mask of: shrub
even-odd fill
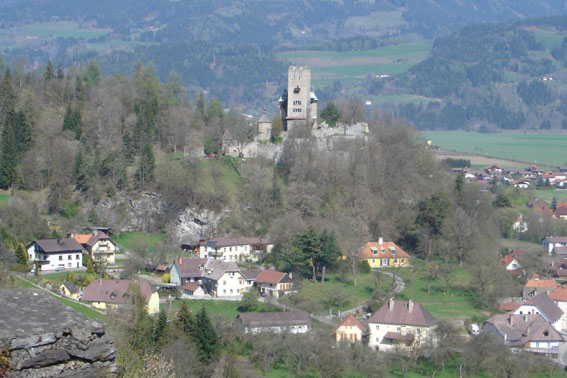
[[[162,281],[165,283],[169,283],[170,279],[170,274],[168,273],[164,273],[162,277]]]
[[[371,269],[371,268],[367,260],[363,260],[360,264],[360,272],[366,274],[366,273],[370,273]]]

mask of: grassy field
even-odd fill
[[[563,39],[563,35],[559,32],[555,30],[535,30],[534,33],[536,41],[543,42],[546,48],[550,48],[561,44]]]
[[[138,232],[127,232],[113,235],[112,240],[116,243],[126,248],[131,250],[135,249],[139,246],[145,246],[146,249],[151,252],[156,250],[161,242],[164,240],[165,236],[164,234],[157,234]]]
[[[366,99],[371,100],[373,105],[390,103],[403,104],[412,102],[415,103],[422,103],[427,104],[431,102],[441,102],[440,99],[408,94],[404,94],[400,95],[375,96],[364,97]]]
[[[433,144],[443,149],[480,155],[545,165],[554,166],[564,165],[567,160],[567,134],[528,134],[510,133],[484,134],[461,131],[449,131],[447,132],[427,132],[423,133],[426,138],[431,140]]]
[[[201,310],[204,306],[210,315],[219,315],[228,320],[235,319],[239,312],[238,307],[241,301],[225,301],[221,300],[217,301],[213,300],[176,300],[172,302],[172,311],[177,311],[183,302],[187,303],[189,310],[195,314]],[[272,308],[268,305],[260,302],[257,311],[278,311],[277,308]],[[167,304],[160,304],[160,309],[167,308]]]
[[[369,75],[388,74],[395,74],[407,71],[410,67],[426,58],[431,48],[431,44],[423,42],[410,42],[369,50],[361,50],[344,52],[328,51],[314,51],[316,50],[286,52],[278,54],[280,58],[288,60],[290,63],[310,66],[312,70],[312,82],[314,86],[322,86],[331,84],[335,80],[353,81],[360,80]]]
[[[327,276],[324,284],[310,280],[304,280],[299,297],[307,300],[301,301],[296,304],[292,303],[290,304],[321,314],[328,314],[330,309],[336,314],[338,309],[343,311],[363,304],[370,300],[373,292],[376,288],[375,283],[375,277],[374,273],[363,274],[357,273],[357,287],[352,284],[352,274],[347,271],[347,282],[342,281],[339,275],[335,273],[325,275]],[[385,276],[381,276],[379,282],[384,291],[389,291],[391,288],[391,279]],[[342,294],[345,300],[332,304],[325,301],[333,296],[333,294]],[[316,303],[308,303],[312,301]]]
[[[534,190],[533,193],[534,197],[537,198],[541,199],[545,201],[550,205],[551,205],[554,196],[558,202],[567,202],[567,190],[559,190],[555,189],[557,190]]]
[[[0,193],[0,205],[1,205],[8,202],[11,196],[9,195],[11,194]]]
[[[471,319],[474,317],[485,317],[480,309],[476,308],[474,302],[475,295],[474,291],[470,286],[471,279],[470,274],[462,268],[456,268],[450,282],[449,293],[445,293],[445,282],[440,275],[437,280],[431,280],[431,285],[430,292],[427,294],[427,282],[425,278],[425,264],[420,260],[414,259],[414,266],[413,281],[410,277],[412,273],[410,269],[389,269],[394,273],[400,275],[404,280],[406,284],[405,288],[396,298],[407,300],[412,299],[420,303],[435,317],[439,319]]]

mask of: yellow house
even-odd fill
[[[393,242],[385,242],[380,237],[378,242],[368,242],[363,248],[359,255],[361,259],[366,260],[371,268],[386,267],[406,267],[411,265],[411,257],[409,255]]]
[[[361,323],[352,315],[348,315],[341,323],[339,327],[335,330],[336,340],[337,342],[341,341],[358,342],[362,342],[363,329],[364,329]]]
[[[98,230],[88,234],[71,234],[70,236],[73,238],[85,248],[94,262],[109,264],[114,264],[115,260],[116,246],[109,236],[103,232]]]
[[[74,282],[70,281],[68,281],[64,283],[59,287],[60,294],[69,297],[78,301],[79,291],[77,287]]]
[[[132,304],[132,291],[136,285],[140,291],[146,303],[146,308],[149,315],[153,315],[159,313],[159,294],[155,291],[150,283],[146,281],[130,280],[107,280],[99,279],[92,282],[85,289],[81,301],[89,302],[92,307],[104,310],[114,310],[122,306],[126,306]]]

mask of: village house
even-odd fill
[[[517,179],[519,180],[515,180],[511,181],[511,183],[514,187],[518,188],[525,189],[529,188],[531,182],[525,179]]]
[[[262,296],[268,296],[277,298],[282,294],[288,293],[292,290],[293,286],[292,280],[290,276],[286,273],[273,270],[264,270],[260,272],[255,281],[255,285]]]
[[[512,226],[513,231],[521,233],[527,232],[528,230],[528,226],[527,222],[523,219],[523,214],[520,214],[520,216],[518,216]]]
[[[436,321],[433,317],[422,305],[411,300],[407,301],[399,301],[391,299],[386,303],[368,320],[370,332],[369,346],[377,350],[384,351],[388,351],[397,348],[408,348],[414,346],[421,346],[433,342],[433,333],[436,325]]]
[[[244,287],[245,291],[247,291],[252,287],[253,287],[255,283],[257,278],[262,271],[263,270],[245,270],[241,271],[242,275],[243,275],[244,281]]]
[[[186,282],[182,287],[182,293],[181,297],[184,298],[189,298],[204,297],[206,294],[204,289],[199,283],[191,282]]]
[[[183,287],[188,283],[196,283],[201,286],[205,294],[215,297],[236,297],[242,295],[246,287],[246,280],[236,263],[216,260],[209,258],[183,258],[180,256],[174,262],[170,274],[170,283]]]
[[[37,240],[29,244],[27,248],[28,256],[29,260],[35,262],[39,268],[39,272],[70,269],[79,269],[83,268],[82,261],[82,256],[84,249],[76,240],[68,238],[66,239],[43,239]]]
[[[551,300],[547,293],[540,293],[525,301],[519,308],[514,311],[514,314],[520,315],[527,314],[537,314],[542,315],[547,322],[559,332],[561,331],[561,324],[560,320],[563,314],[563,312],[556,303]]]
[[[67,281],[62,284],[61,284],[59,288],[59,293],[60,291],[61,295],[69,297],[76,300],[78,299],[80,292],[77,286],[74,282],[70,281]]]
[[[115,259],[116,245],[107,234],[98,230],[96,230],[89,234],[71,234],[70,236],[73,238],[84,247],[94,262],[100,263],[111,264],[115,264]]]
[[[146,281],[130,280],[110,280],[98,279],[91,282],[84,290],[81,301],[89,303],[92,307],[106,311],[115,310],[132,304],[132,290],[133,286],[138,286],[146,304],[146,308],[149,315],[153,315],[159,313],[159,296],[150,283]]]
[[[549,294],[549,298],[558,306],[563,313],[562,313],[560,321],[560,331],[563,333],[567,333],[567,287],[560,287],[554,291]]]
[[[222,237],[218,237],[209,240],[201,244],[199,248],[199,258],[209,258],[226,261],[251,261],[255,262],[260,261],[264,254],[272,252],[273,244],[266,239],[260,238],[252,238],[238,237],[232,238]]]
[[[339,326],[335,331],[336,341],[338,342],[342,341],[355,342],[361,342],[364,329],[362,325],[358,319],[354,315],[350,314],[343,320]]]
[[[501,258],[501,260],[505,265],[507,272],[515,276],[518,276],[522,274],[521,266],[520,265],[516,258],[511,255],[506,255]]]
[[[563,220],[567,220],[567,207],[564,206],[560,207],[559,206],[555,209],[554,213],[556,217]]]
[[[308,313],[300,311],[289,311],[287,312],[273,312],[251,313],[242,313],[237,316],[235,321],[238,327],[245,333],[255,334],[264,332],[269,333],[281,334],[281,333],[304,334],[308,332],[310,328],[310,321]]]
[[[549,293],[553,291],[559,287],[556,281],[551,279],[544,279],[534,278],[529,280],[525,285],[523,291],[523,298],[526,299],[533,297],[541,293]]]
[[[549,353],[556,354],[560,345],[563,341],[562,335],[544,319],[544,317],[538,314],[500,314],[490,317],[484,324],[483,331],[493,334],[502,339],[505,345],[514,348],[521,348],[528,351],[539,353]]]
[[[409,255],[393,242],[385,242],[380,237],[378,242],[368,242],[366,244],[358,255],[362,259],[367,261],[371,268],[386,267],[408,267],[411,263]]]
[[[567,237],[561,236],[550,236],[543,239],[542,243],[543,247],[547,250],[550,256],[554,248],[559,247],[567,247]]]

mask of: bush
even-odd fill
[[[364,274],[366,274],[371,272],[371,268],[367,260],[363,260],[360,264],[360,272]]]

